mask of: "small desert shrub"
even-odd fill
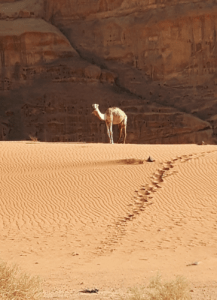
[[[160,275],[157,275],[156,277],[151,280],[149,286],[147,287],[151,290],[147,292],[148,300],[187,300],[191,299],[190,293],[190,289],[189,284],[185,278],[181,276],[177,276],[174,280],[170,281],[167,281],[163,282]]]
[[[38,277],[32,277],[26,274],[21,272],[17,266],[9,266],[5,263],[4,262],[0,262],[0,299],[3,300],[34,300],[38,299],[42,292],[40,288],[40,281]]]
[[[147,287],[148,288],[135,288],[130,290],[130,294],[131,294],[128,298],[128,300],[190,300],[191,298],[189,284],[186,279],[181,276],[177,276],[174,280],[170,281],[162,281],[161,277],[162,276],[158,275],[152,279]]]
[[[130,296],[128,298],[124,297],[121,297],[121,300],[146,300],[148,299],[145,294],[146,292],[145,293],[145,288],[131,288],[129,294],[130,292]]]

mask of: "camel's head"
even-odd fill
[[[92,108],[95,110],[91,113],[94,114],[96,113],[94,112],[98,109],[99,105],[100,104],[92,104]]]

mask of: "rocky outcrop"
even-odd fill
[[[0,140],[27,139],[31,136],[43,141],[70,141],[107,142],[106,126],[91,114],[91,103],[99,103],[102,111],[109,106],[119,106],[128,114],[128,130],[127,143],[188,143],[215,142],[217,108],[215,99],[216,69],[215,47],[216,43],[216,11],[211,1],[206,3],[200,1],[188,2],[167,1],[91,0],[82,1],[74,0],[19,0],[15,1],[0,1],[0,94],[2,105],[0,109]],[[114,139],[119,135],[114,125]]]
[[[212,136],[212,131],[208,123],[199,119],[171,108],[167,108],[160,105],[151,105],[127,93],[119,92],[116,87],[108,82],[101,82],[100,78],[97,79],[94,73],[94,78],[85,77],[85,72],[86,66],[82,69],[76,69],[73,63],[71,67],[62,62],[57,65],[49,66],[43,74],[47,74],[45,78],[37,75],[37,71],[32,73],[32,67],[26,71],[26,80],[28,83],[25,87],[25,91],[21,88],[13,91],[2,99],[3,105],[1,118],[2,122],[2,140],[6,140],[28,139],[32,137],[42,141],[48,141],[55,142],[59,141],[88,142],[108,142],[106,127],[104,122],[100,122],[95,116],[91,114],[92,110],[91,104],[96,102],[100,104],[101,111],[104,112],[108,106],[112,106],[117,105],[127,112],[128,118],[127,143],[201,143],[202,140],[209,141]],[[118,137],[118,130],[117,126],[113,126],[114,132],[114,140],[117,141]],[[55,78],[58,72],[58,79]]]
[[[16,86],[20,84],[19,80],[25,80],[25,75],[21,69],[30,66],[47,64],[62,57],[78,57],[77,53],[70,44],[63,34],[55,27],[41,19],[19,19],[11,21],[0,20],[0,52],[1,56],[0,67],[0,89],[3,90],[13,89],[13,84]]]
[[[82,57],[95,63],[107,67],[118,75],[117,84],[134,94],[154,102],[173,107],[193,115],[209,122],[210,118],[217,113],[215,94],[217,81],[216,68],[216,56],[215,52],[217,23],[216,24],[217,10],[214,0],[206,2],[202,1],[154,1],[120,1],[115,8],[110,5],[112,1],[104,1],[104,9],[100,9],[100,1],[96,1],[95,12],[82,10],[76,16],[73,10],[68,10],[72,13],[65,14],[66,5],[75,5],[75,0],[68,1],[62,6],[57,6],[57,0],[49,1],[49,11],[53,11],[52,18],[48,13],[47,16],[67,37]],[[214,138],[217,130],[214,126]]]

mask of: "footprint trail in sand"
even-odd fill
[[[197,159],[210,153],[216,152],[217,150],[212,150],[214,151],[210,151],[199,153],[195,153],[187,155],[178,156],[173,159],[161,163],[161,167],[154,172],[150,178],[150,184],[146,184],[142,185],[139,189],[135,190],[134,194],[135,194],[132,198],[132,203],[128,204],[129,208],[127,215],[121,218],[115,222],[113,226],[109,226],[111,230],[105,240],[101,242],[105,249],[105,251],[115,251],[115,245],[117,245],[125,235],[127,229],[128,223],[136,219],[136,217],[144,212],[147,206],[154,204],[154,196],[163,186],[166,182],[166,177],[174,175],[178,173],[178,171],[173,169],[177,164],[191,161]],[[100,249],[100,254],[104,253],[103,246]]]

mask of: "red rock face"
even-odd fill
[[[217,134],[216,73],[216,53],[217,11],[213,1],[206,2],[200,1],[171,1],[167,3],[166,1],[92,0],[81,1],[75,0],[41,0],[37,2],[23,0],[8,3],[0,1],[0,50],[1,57],[0,66],[0,94],[3,104],[0,110],[0,140],[25,139],[35,135],[39,140],[56,141],[71,141],[104,142],[108,141],[105,125],[92,115],[91,103],[99,103],[102,113],[110,106],[118,106],[128,114],[127,142],[134,143],[200,143],[204,141],[208,143],[215,143]],[[118,129],[114,127],[114,139],[118,136]]]
[[[70,20],[77,19],[82,19],[92,15],[97,14],[103,12],[113,11],[120,8],[124,1],[125,0],[86,0],[82,1],[78,0],[64,0],[58,1],[60,0],[45,0],[45,10],[46,18],[47,20],[59,18],[69,18]]]
[[[0,71],[1,76],[0,87],[3,90],[9,90],[14,88],[20,84],[17,80],[25,79],[25,75],[23,72],[23,68],[30,66],[37,66],[52,62],[62,57],[78,57],[77,52],[72,47],[66,38],[53,26],[40,19],[18,19],[10,21],[0,20],[0,54],[1,52]]]

